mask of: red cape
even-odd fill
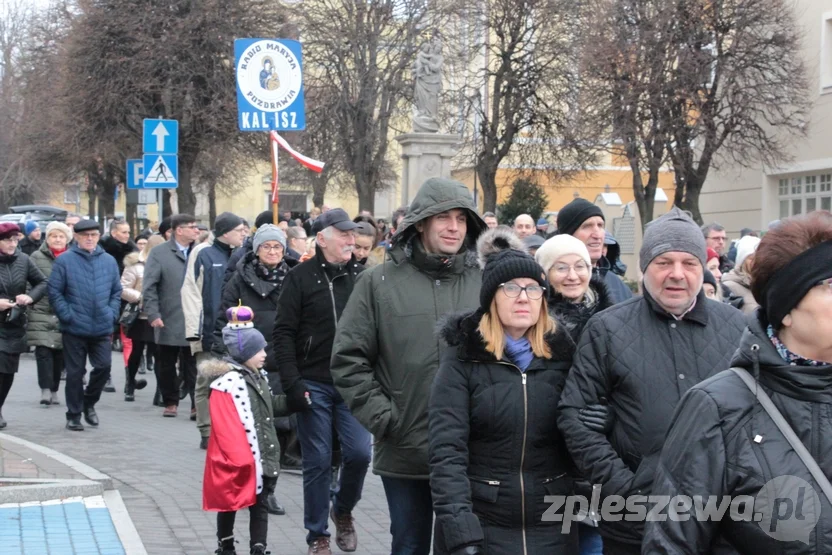
[[[230,395],[216,390],[211,390],[209,408],[212,427],[207,450],[203,484],[203,511],[236,511],[254,505],[256,501],[256,469],[252,450],[248,443],[243,425]]]

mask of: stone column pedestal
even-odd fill
[[[451,178],[451,161],[457,152],[461,138],[457,135],[430,133],[407,133],[394,138],[401,144],[403,165],[402,170],[402,205],[409,205],[423,182],[432,177]]]

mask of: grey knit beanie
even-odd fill
[[[283,247],[285,253],[286,250],[287,242],[285,233],[278,227],[272,224],[264,224],[258,228],[253,238],[252,248],[256,255],[259,246],[268,241],[278,241]]]
[[[643,273],[652,260],[661,255],[668,252],[683,252],[688,253],[698,258],[704,268],[707,262],[707,246],[702,232],[700,228],[687,213],[674,206],[670,211],[647,225],[640,251],[640,268]]]

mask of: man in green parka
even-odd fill
[[[430,552],[433,514],[428,467],[428,403],[430,390],[443,348],[434,332],[438,320],[446,314],[477,308],[482,277],[476,260],[475,241],[486,225],[477,213],[469,190],[461,183],[445,178],[431,178],[422,185],[395,235],[386,261],[360,274],[337,328],[331,364],[332,379],[354,417],[375,436],[373,470],[382,477],[391,517],[392,552],[398,555],[426,555]]]

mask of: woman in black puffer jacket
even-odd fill
[[[17,249],[20,232],[19,227],[12,223],[0,223],[0,429],[5,428],[7,424],[2,415],[2,408],[10,390],[19,365],[20,353],[27,351],[25,307],[41,299],[46,294],[46,279],[26,254]],[[26,295],[27,285],[32,285],[31,290]]]
[[[760,304],[749,323],[731,365],[748,371],[750,388],[734,370],[726,370],[691,388],[678,405],[659,460],[651,495],[682,496],[734,500],[741,495],[754,501],[747,510],[735,510],[734,503],[722,517],[701,522],[694,518],[647,522],[642,553],[708,553],[718,541],[726,541],[741,554],[811,555],[832,553],[832,505],[802,460],[755,396],[758,388],[766,393],[827,478],[832,476],[832,363],[832,216],[822,211],[785,220],[765,235],[757,249],[751,275],[751,291]]]
[[[548,315],[545,297],[546,285],[545,274],[510,231],[497,229],[485,233],[478,242],[483,273],[479,310],[450,317],[440,332],[449,347],[443,353],[432,389],[429,410],[429,446],[430,480],[436,519],[435,554],[554,555],[579,553],[576,533],[561,533],[562,523],[542,519],[549,506],[544,499],[547,495],[568,495],[572,493],[571,460],[556,424],[558,399],[571,364],[575,343]]]

